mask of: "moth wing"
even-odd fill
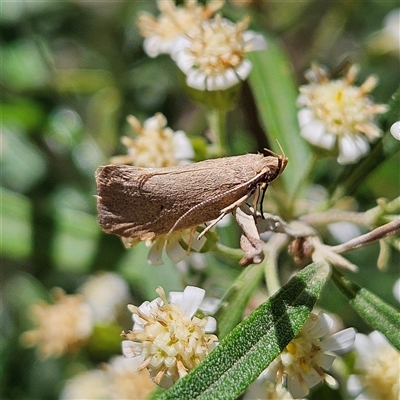
[[[97,194],[97,206],[99,223],[105,232],[129,238],[138,238],[142,240],[150,239],[157,235],[158,232],[154,230],[154,221],[149,216],[157,215],[159,211],[156,204],[147,202],[145,196],[141,195],[140,190],[141,183],[148,175],[148,169],[130,166],[122,166],[110,165],[101,167],[96,172]]]

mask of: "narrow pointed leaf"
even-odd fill
[[[400,351],[400,312],[366,289],[359,286],[343,277],[338,271],[334,271],[332,278],[335,283],[345,296],[350,299],[350,304],[369,325],[376,330],[380,331],[390,342],[396,349]]]
[[[259,307],[245,320],[226,336],[215,350],[196,368],[184,378],[179,381],[170,389],[162,394],[158,399],[178,399],[182,400],[207,399],[213,400],[234,399],[242,393],[281,352],[299,331],[311,312],[316,301],[329,274],[329,266],[324,263],[315,263],[310,265],[293,278],[273,296]]]

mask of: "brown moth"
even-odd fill
[[[272,155],[250,154],[208,160],[186,165],[160,168],[145,168],[121,165],[109,165],[100,167],[96,172],[97,192],[97,206],[100,225],[105,232],[128,238],[143,240],[153,239],[160,235],[168,235],[175,231],[192,228],[214,220],[213,225],[225,215],[233,211],[247,200],[253,193],[258,192],[261,186],[265,187],[282,173],[286,166],[288,159],[283,156],[278,156],[272,153]]]

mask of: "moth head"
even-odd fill
[[[278,156],[278,162],[279,174],[281,174],[284,170],[285,169],[288,162],[288,157],[287,157],[283,154]]]
[[[269,149],[265,148],[264,151],[265,151],[274,157],[276,157],[278,160],[278,165],[277,172],[276,176],[279,176],[284,170],[285,169],[288,162],[288,156],[287,158],[282,147],[279,142],[278,140],[277,143],[280,149],[281,153],[281,155],[278,154]]]

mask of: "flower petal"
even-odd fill
[[[207,90],[211,90],[210,91],[214,90],[218,90],[224,88],[226,85],[226,80],[224,76],[225,75],[214,75],[216,76],[211,76],[207,78]]]
[[[328,338],[322,341],[320,346],[322,350],[329,351],[339,352],[341,353],[350,350],[354,343],[356,335],[356,332],[354,328],[348,328],[334,334]]]
[[[312,144],[329,150],[333,148],[336,140],[336,136],[327,132],[325,126],[322,121],[315,119],[311,110],[307,108],[302,108],[298,113],[298,119],[301,130],[300,132],[301,136],[307,140]]]
[[[180,292],[172,291],[170,292],[169,293],[169,301],[173,304],[177,305],[180,307],[181,302],[182,304],[183,292]]]
[[[182,312],[191,317],[193,316],[198,309],[203,299],[205,294],[205,290],[197,287],[191,286],[187,286],[184,291],[180,302],[179,303],[179,307],[181,308]]]
[[[335,356],[328,354],[322,354],[319,365],[324,369],[327,370],[329,370],[333,363],[336,358]]]
[[[206,297],[202,302],[199,307],[200,310],[206,313],[211,315],[215,314],[218,309],[221,305],[221,300],[217,298],[211,297]]]
[[[374,347],[385,347],[389,346],[390,348],[390,345],[384,335],[378,331],[372,331],[368,336]]]
[[[314,337],[319,338],[325,336],[333,325],[333,321],[331,317],[327,314],[321,311],[318,315],[317,319],[313,325],[308,331],[308,334]]]
[[[199,252],[207,240],[205,236],[202,236],[199,240],[198,237],[200,233],[196,231],[194,235],[194,237],[191,244],[192,249],[198,252]]]
[[[159,41],[159,37],[155,35],[150,36],[145,38],[143,43],[143,47],[146,53],[149,57],[153,58],[157,57],[160,53],[158,45]]]
[[[177,263],[181,261],[185,258],[186,258],[188,254],[186,250],[182,248],[182,247],[179,242],[179,238],[178,237],[174,237],[172,241],[167,241],[166,248],[166,252],[169,258],[175,263]]]
[[[368,142],[359,135],[355,136],[350,134],[347,134],[339,138],[339,156],[337,160],[341,164],[347,164],[356,163],[364,154],[368,152],[369,148]]]
[[[332,149],[336,141],[336,137],[334,134],[326,133],[322,136],[317,144],[320,147],[325,149],[330,150]]]
[[[349,393],[353,397],[355,397],[359,395],[363,390],[364,389],[361,381],[359,377],[355,375],[350,375],[347,382],[347,389]],[[360,400],[366,400],[370,398],[366,396],[359,399]]]
[[[154,265],[163,265],[162,254],[164,247],[166,238],[164,237],[159,237],[159,238],[155,240],[150,249],[148,255],[148,260],[149,264]]]
[[[364,135],[363,135],[360,134],[355,136],[355,142],[359,150],[360,154],[360,156],[363,156],[369,153],[370,149],[370,146],[368,141]]]
[[[204,328],[205,332],[208,333],[215,332],[216,330],[217,324],[216,319],[210,316],[207,317],[207,322]]]
[[[396,121],[392,126],[391,125],[390,132],[395,139],[400,140],[400,121]]]
[[[225,80],[225,87],[224,87],[220,89],[226,89],[233,86],[239,82],[239,79],[233,69],[227,69],[224,74]]]
[[[183,49],[183,50],[175,52],[173,57],[178,67],[184,74],[188,74],[193,69],[194,63],[193,64],[193,59],[188,53],[187,55],[186,49]]]
[[[194,157],[194,151],[191,142],[187,136],[184,131],[180,130],[175,132],[172,139],[174,148],[174,157],[178,160],[184,160],[193,159]]]
[[[292,396],[292,397],[296,399],[300,399],[306,396],[309,392],[309,390],[305,383],[301,383],[298,378],[299,377],[291,375],[287,377],[287,386],[288,390]]]
[[[236,74],[240,77],[241,80],[245,80],[249,75],[252,69],[252,64],[249,60],[245,59],[235,70]]]
[[[186,82],[188,86],[199,90],[205,90],[206,88],[206,75],[200,71],[196,69],[191,69],[187,74]]]
[[[139,343],[134,342],[130,340],[125,340],[123,341],[122,342],[122,352],[124,356],[129,358],[136,357],[140,357],[140,356],[142,349],[142,345]]]
[[[310,388],[314,386],[322,380],[322,378],[312,367],[307,373],[303,373],[301,374],[308,387]]]
[[[243,38],[246,44],[246,45],[251,44],[251,47],[249,51],[256,51],[265,50],[268,46],[267,42],[264,36],[263,35],[256,32],[254,31],[248,30],[244,32],[243,33]]]

